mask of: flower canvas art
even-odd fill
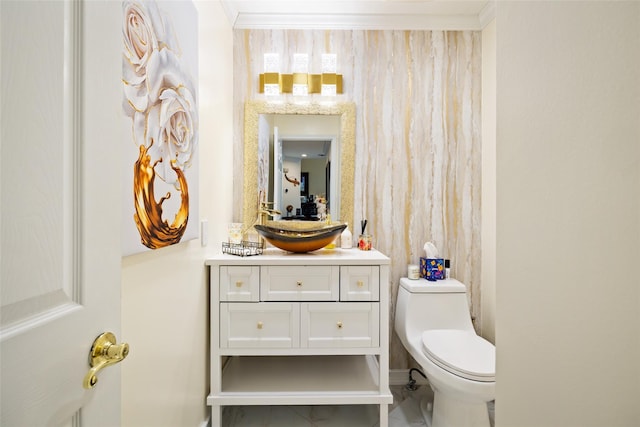
[[[198,68],[197,45],[197,12],[192,2],[150,1],[123,1],[123,45],[122,68],[123,106],[128,139],[126,143],[123,227],[123,254],[128,255],[146,250],[160,248],[198,237],[198,170],[197,163],[198,133],[197,74]]]

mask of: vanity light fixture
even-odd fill
[[[275,99],[282,94],[291,94],[300,100],[312,94],[319,94],[330,97],[343,93],[343,78],[341,74],[337,74],[337,54],[322,54],[322,67],[321,74],[309,74],[309,54],[293,54],[292,74],[286,74],[280,73],[280,59],[278,53],[265,53],[264,58],[264,73],[259,75],[259,92]]]

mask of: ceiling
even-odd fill
[[[297,29],[368,29],[391,30],[481,30],[493,17],[495,0],[433,0],[429,1],[381,0],[290,0],[269,1],[261,0],[220,0],[234,29],[272,29],[276,28]]]
[[[286,157],[300,159],[304,158],[309,159],[327,158],[329,154],[331,140],[323,139],[319,140],[313,139],[305,139],[301,140],[295,139],[282,139],[282,146],[283,156]]]

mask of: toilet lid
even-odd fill
[[[429,330],[422,333],[422,345],[425,355],[436,364],[449,372],[467,379],[484,382],[495,382],[495,346],[472,331],[452,330]]]

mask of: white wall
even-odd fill
[[[640,41],[640,2],[497,2],[497,309],[496,318],[497,374],[496,427],[559,426],[640,426],[640,281],[637,268],[640,257]]]
[[[199,93],[200,121],[199,157],[200,163],[200,218],[209,222],[209,246],[202,248],[198,239],[166,248],[124,258],[122,264],[122,339],[130,343],[131,351],[126,363],[122,363],[122,426],[193,427],[201,425],[208,415],[205,400],[209,390],[208,350],[208,284],[204,261],[208,255],[220,252],[220,242],[226,238],[226,223],[231,222],[232,210],[232,83],[233,68],[231,27],[218,1],[197,1],[199,24],[200,89]]]
[[[496,24],[494,19],[482,30],[482,158],[481,249],[481,320],[480,331],[481,335],[495,344],[496,281]]]

